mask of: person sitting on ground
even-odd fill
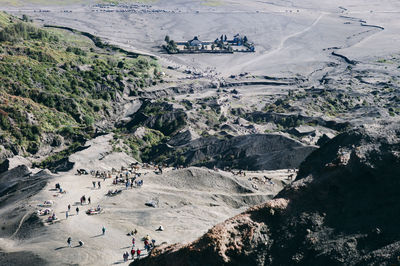
[[[80,247],[82,247],[84,244],[84,242],[80,240],[78,242]]]
[[[155,231],[164,231],[163,226],[161,224],[158,229]]]

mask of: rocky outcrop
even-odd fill
[[[173,155],[166,162],[172,164],[183,164],[189,166],[204,166],[210,168],[216,167],[221,169],[226,167],[235,169],[258,170],[273,170],[280,169],[297,168],[304,159],[313,151],[318,147],[304,144],[287,136],[279,134],[256,134],[237,136],[234,137],[228,134],[222,138],[213,136],[205,137],[200,137],[189,130],[176,134],[168,143],[158,145],[152,148],[151,158],[157,160],[158,156],[165,154]],[[179,156],[183,158],[177,162],[176,157]]]
[[[188,129],[182,130],[172,137],[170,141],[168,141],[168,144],[174,146],[183,146],[195,140],[200,138],[200,137],[193,129],[189,128]]]
[[[32,163],[27,159],[21,156],[17,156],[19,155],[15,156],[14,157],[5,159],[1,164],[0,162],[0,173],[2,173],[12,169],[20,165],[25,165],[29,167],[33,166],[32,165]]]
[[[29,199],[41,191],[46,185],[51,175],[48,170],[43,170],[35,174],[34,175],[26,165],[21,165],[0,174],[0,210],[1,224],[0,237],[5,238],[13,237],[14,238],[23,239],[28,238],[37,232],[37,228],[43,226],[42,222],[37,218],[32,207],[27,204],[27,200]],[[0,252],[0,265],[19,265],[17,264],[2,264],[2,262],[12,258],[15,259],[12,254],[6,255]]]
[[[216,226],[195,242],[186,245],[160,246],[153,250],[149,258],[135,262],[131,265],[198,265],[383,265],[395,265],[399,263],[400,249],[400,231],[398,227],[398,219],[400,211],[400,196],[398,192],[400,188],[400,127],[386,125],[366,127],[340,134],[312,153],[301,165],[298,177],[293,183],[278,194],[273,200],[255,207]]]
[[[299,164],[317,147],[305,145],[291,138],[277,134],[254,134],[221,139],[216,137],[210,137],[197,139],[189,143],[184,147],[188,150],[184,154],[187,159],[186,163],[190,165],[204,165],[210,167],[216,166],[222,168],[226,166],[241,169],[255,170],[297,168]]]
[[[31,252],[14,252],[10,253],[4,252],[0,250],[0,264],[3,265],[50,265],[49,263],[37,255]]]
[[[129,130],[131,130],[138,126],[142,126],[161,131],[165,135],[170,135],[176,132],[182,128],[186,123],[187,116],[185,112],[181,109],[177,108],[173,105],[165,102],[161,103],[148,101],[144,101],[139,110],[135,113],[130,116],[130,120],[125,124],[119,125],[126,128]]]

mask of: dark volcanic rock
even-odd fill
[[[7,253],[0,250],[0,265],[41,265],[46,266],[44,265],[49,265],[49,263],[35,254],[34,254],[30,252],[23,251],[25,252],[17,252]]]
[[[398,224],[400,209],[400,128],[386,125],[359,129],[344,133],[331,140],[310,155],[302,164],[297,180],[286,188],[271,201],[253,208],[216,226],[198,240],[187,245],[160,246],[153,251],[149,258],[133,263],[135,265],[228,265],[398,265],[400,256],[400,230]]]
[[[185,112],[181,109],[177,109],[171,104],[165,103],[160,103],[148,101],[144,101],[143,103],[137,112],[131,115],[130,120],[125,124],[119,126],[125,127],[129,130],[133,129],[139,125],[158,130],[165,135],[170,135],[175,132],[181,129],[186,123],[187,116]]]
[[[47,170],[43,170],[36,174],[31,174],[29,168],[24,165],[21,165],[10,170],[0,175],[0,210],[1,224],[0,237],[8,237],[12,236],[23,239],[34,233],[34,229],[43,226],[39,219],[33,214],[34,210],[26,204],[27,199],[28,199],[43,189],[47,183],[48,179],[51,177]]]
[[[278,169],[297,168],[300,164],[316,147],[314,146],[308,146],[285,136],[274,134],[254,134],[221,139],[216,137],[211,137],[198,139],[191,142],[187,145],[185,156],[187,159],[186,163],[190,165],[205,165],[209,167],[215,166],[222,168],[226,166],[240,169],[257,170],[271,170]]]
[[[56,172],[54,173],[61,172],[66,172],[70,170],[74,167],[75,163],[69,161],[69,158],[63,158],[52,165],[48,167],[48,168],[52,170],[52,172]]]
[[[9,168],[10,163],[8,159],[4,160],[1,164],[0,162],[0,173],[2,173],[8,170]]]

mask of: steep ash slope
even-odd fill
[[[0,237],[7,237],[14,236],[20,238],[24,238],[31,233],[29,228],[33,226],[40,226],[39,220],[33,212],[33,210],[26,204],[27,200],[41,191],[46,185],[51,176],[47,170],[43,170],[33,175],[29,168],[24,165],[20,165],[0,175],[0,225],[1,223]]]
[[[337,265],[345,263],[351,265],[391,265],[398,262],[400,254],[400,231],[397,223],[400,210],[399,200],[400,176],[400,128],[387,126],[369,126],[341,134],[313,153],[302,163],[297,180],[277,195],[275,199],[251,209],[216,226],[198,240],[188,245],[161,246],[154,250],[149,258],[133,263],[133,265],[166,265],[172,262],[176,265],[220,265],[224,264],[237,265]]]
[[[47,170],[43,170],[35,174],[32,173],[29,168],[24,165],[20,165],[12,169],[0,174],[0,224],[1,228],[0,233],[0,238],[11,239],[26,240],[39,233],[43,228],[43,224],[32,208],[27,202],[30,198],[40,192],[46,185],[51,176]],[[0,265],[26,265],[30,263],[34,265],[46,265],[47,262],[35,254],[27,251],[21,252],[11,252],[0,250]]]

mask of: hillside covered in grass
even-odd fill
[[[118,114],[122,95],[135,95],[137,90],[155,82],[154,75],[157,71],[157,65],[155,59],[133,55],[107,45],[103,45],[79,34],[67,30],[51,28],[41,28],[29,22],[28,17],[18,18],[0,12],[0,157],[4,159],[12,154],[25,156],[30,155],[45,156],[53,152],[65,151],[94,136],[99,126],[104,130],[111,129],[114,119]]]

